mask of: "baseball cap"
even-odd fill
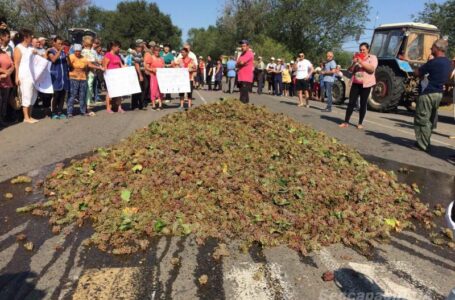
[[[82,51],[82,45],[80,44],[74,44],[73,49],[75,51]]]
[[[150,41],[148,45],[152,47],[156,46],[156,42],[154,41]]]
[[[39,37],[38,40],[41,41],[43,40],[46,41],[48,40],[44,37]]]
[[[142,39],[138,39],[135,41],[136,45],[143,44],[144,42],[144,40]]]
[[[271,60],[275,60],[275,58],[273,57],[271,57]]]
[[[164,47],[163,44],[158,45],[161,47],[159,48],[163,48]]]
[[[249,45],[249,41],[245,39],[242,40],[238,43],[242,45],[245,44]]]
[[[295,63],[292,59],[292,61],[290,61],[290,64],[294,64]]]

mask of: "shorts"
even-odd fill
[[[27,78],[28,79],[20,79],[20,89],[22,102],[22,106],[25,107],[29,107],[34,105],[36,101],[38,96],[38,92],[33,83],[32,80]]]
[[[299,91],[306,91],[310,89],[309,81],[304,79],[297,79],[296,82],[296,90]]]

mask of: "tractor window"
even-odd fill
[[[389,42],[386,51],[383,56],[388,57],[396,57],[401,46],[403,37],[401,31],[391,31],[389,35]]]
[[[378,33],[375,33],[372,43],[370,52],[375,55],[378,56],[382,56],[385,44],[388,34],[386,33],[376,32]]]
[[[409,34],[408,40],[408,44],[406,52],[406,58],[411,61],[426,61],[431,53],[431,47],[434,42],[438,39],[438,35],[431,34],[419,33],[414,32]]]
[[[399,50],[400,50],[402,43],[403,35],[401,30],[393,30],[391,31],[379,32],[375,32],[373,40],[371,47],[371,53],[379,57],[396,57]]]

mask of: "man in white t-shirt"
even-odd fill
[[[310,87],[309,80],[314,70],[312,63],[309,60],[305,59],[304,53],[299,53],[298,59],[293,68],[295,72],[296,76],[296,89],[298,93],[299,102],[298,106],[301,107],[305,106],[305,107],[309,108],[309,91]],[[305,97],[303,97],[303,93],[305,93]],[[305,98],[305,103],[304,101]]]

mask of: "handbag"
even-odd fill
[[[15,110],[20,110],[22,107],[22,97],[19,86],[13,89],[13,92],[9,100],[9,103],[11,107]]]

